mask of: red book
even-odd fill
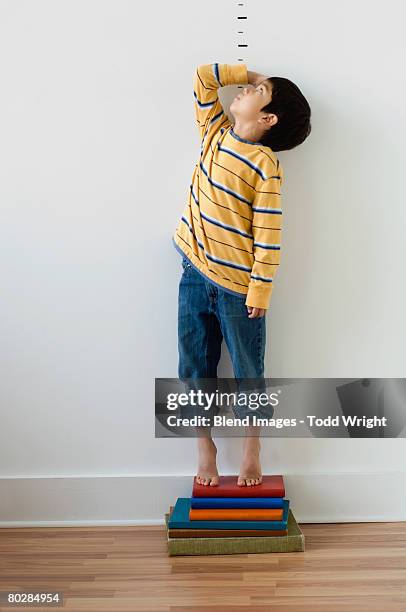
[[[219,485],[215,486],[209,485],[203,485],[196,482],[196,477],[193,479],[192,497],[281,497],[285,497],[285,489],[282,475],[263,475],[261,484],[249,486],[241,486],[237,484],[238,476],[234,475],[219,476]]]

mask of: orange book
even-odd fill
[[[272,520],[279,521],[283,519],[283,508],[211,508],[207,509],[197,508],[191,508],[189,512],[189,520],[238,520],[236,521],[245,520],[268,520],[266,521]]]

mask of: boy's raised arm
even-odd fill
[[[195,104],[195,113],[197,125],[202,139],[208,130],[214,129],[216,132],[227,118],[222,107],[218,97],[218,88],[228,85],[237,84],[248,84],[248,73],[246,64],[242,63],[236,64],[224,64],[213,63],[198,66],[195,71],[193,80]]]

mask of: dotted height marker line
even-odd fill
[[[239,43],[236,45],[240,48],[247,48],[248,46],[248,44],[244,43]],[[237,16],[237,20],[247,20],[247,16],[239,15]],[[238,62],[244,62],[244,59],[242,58],[238,58]],[[240,7],[244,6],[244,3],[238,3],[237,5]],[[237,33],[240,34],[244,34],[244,31],[239,30]],[[237,87],[241,89],[244,86],[240,85],[237,85],[239,86]]]

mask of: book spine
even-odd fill
[[[283,508],[277,509],[253,508],[233,508],[229,509],[225,508],[217,508],[203,509],[191,508],[189,512],[189,518],[191,521],[198,520],[251,520],[255,521],[266,520],[283,520]]]
[[[193,542],[187,541],[180,539],[168,542],[168,550],[170,556],[183,555],[199,555],[222,554],[266,553],[301,552],[305,550],[304,545],[304,535],[285,537],[281,542],[275,542],[275,537],[271,543],[263,538],[252,538],[246,539],[242,538],[237,541],[232,541],[228,542],[214,538],[207,540],[197,539]]]
[[[204,530],[184,529],[168,529],[168,538],[206,538],[211,537],[218,538],[253,537],[279,537],[288,535],[288,530],[266,530],[261,532],[260,530],[208,530]]]
[[[283,504],[284,498],[270,498],[266,497],[262,498],[247,498],[249,497],[241,498],[195,498],[191,497],[191,508],[207,509],[212,508],[283,508]]]

